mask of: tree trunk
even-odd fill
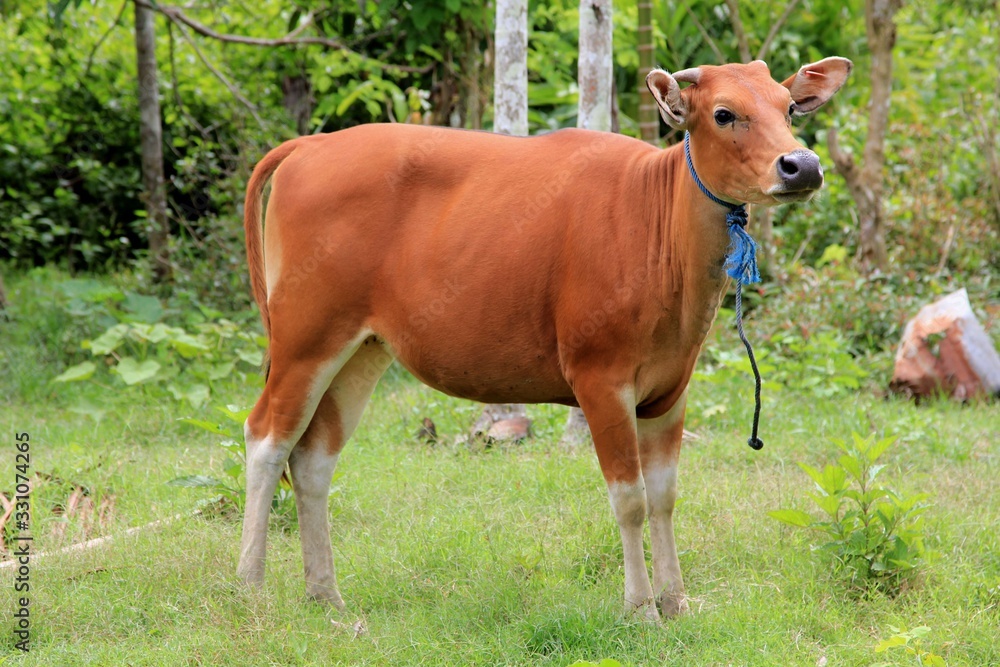
[[[497,0],[495,52],[494,103],[494,132],[519,136],[528,135],[527,111],[528,107],[527,82],[527,0]]]
[[[286,75],[282,78],[281,85],[283,96],[283,105],[296,124],[296,131],[300,136],[309,134],[313,103],[310,80],[306,75],[299,74],[292,76]]]
[[[578,127],[607,132],[612,131],[613,59],[612,43],[613,27],[612,4],[610,0],[582,0],[580,6],[580,21],[578,77],[580,95],[579,100]],[[585,443],[589,434],[589,426],[583,411],[578,408],[571,408],[561,441],[564,447],[573,448]]]
[[[638,79],[639,105],[638,117],[641,139],[653,145],[659,142],[659,115],[656,104],[645,83],[649,72],[654,68],[655,50],[653,34],[652,0],[638,0],[638,30],[637,30],[639,65]]]
[[[487,100],[487,93],[493,87],[489,76],[492,71],[492,48],[476,21],[469,21],[459,18],[457,29],[464,42],[464,47],[460,67],[458,96],[461,120],[461,127],[478,130],[482,128],[483,111]],[[481,46],[482,41],[487,41],[485,48]]]
[[[494,132],[518,136],[526,136],[528,132],[527,49],[527,0],[497,0],[495,42],[494,99]],[[526,408],[524,404],[491,404],[484,407],[472,430],[475,437],[485,436],[491,424],[507,419],[526,417]]]
[[[578,70],[579,105],[577,127],[601,131],[611,131],[612,81],[613,68],[612,55],[612,0],[583,0],[580,5],[579,18],[579,47]]]
[[[885,153],[884,146],[890,110],[892,81],[892,52],[896,39],[896,27],[893,18],[902,5],[902,0],[866,0],[866,28],[868,45],[871,53],[871,93],[868,108],[869,119],[861,166],[857,166],[852,155],[841,150],[837,141],[837,133],[832,128],[828,135],[828,145],[837,170],[843,175],[858,208],[860,243],[860,268],[865,275],[886,271],[888,263],[885,241],[884,180]]]
[[[167,211],[162,148],[162,133],[160,113],[156,53],[154,11],[135,2],[135,30],[140,118],[140,144],[143,187],[143,200],[146,206],[147,216],[146,228],[154,282],[160,284],[168,282],[171,276],[171,268],[169,254],[169,221]]]
[[[730,16],[730,21],[733,28],[741,61],[748,64],[752,58],[746,33],[739,11],[739,5],[738,0],[726,0],[726,4],[729,10]]]

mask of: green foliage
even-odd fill
[[[156,321],[165,313],[157,298],[128,293],[107,293],[108,299],[121,298],[122,307],[109,311],[125,320],[109,327],[97,337],[83,341],[80,346],[100,362],[101,372],[93,360],[84,361],[69,368],[52,380],[57,383],[89,381],[104,385],[111,379],[116,386],[129,388],[154,384],[165,389],[169,396],[198,408],[210,398],[213,382],[245,381],[262,363],[266,338],[248,333],[235,323],[222,317],[181,326],[172,326]]]
[[[857,391],[869,374],[858,362],[844,336],[838,330],[828,329],[814,332],[811,336],[805,337],[793,331],[776,334],[769,339],[768,344],[773,353],[771,358],[776,367],[772,379],[785,385],[796,392],[807,392],[821,398]]]
[[[225,313],[205,305],[197,293],[178,287],[164,300],[141,293],[147,288],[131,274],[120,274],[111,279],[102,277],[72,278],[51,266],[23,273],[5,272],[9,303],[0,320],[0,358],[10,371],[11,391],[22,397],[43,400],[54,393],[85,406],[109,402],[108,388],[125,388],[123,395],[148,394],[172,402],[176,398],[189,404],[202,402],[206,391],[222,390],[235,384],[258,385],[262,339],[254,312],[238,310]],[[144,378],[155,364],[157,372]],[[232,365],[229,377],[221,376]],[[103,412],[87,409],[89,415]]]
[[[146,219],[141,199],[134,44],[128,11],[118,18],[120,4],[86,3],[71,9],[64,1],[49,14],[43,0],[27,0],[0,18],[0,61],[7,83],[0,91],[0,217],[7,222],[0,229],[0,259],[10,258],[23,267],[54,262],[70,268],[108,269],[141,257],[146,244]],[[175,43],[162,23],[158,25],[158,57],[161,75],[164,153],[169,202],[175,235],[194,237],[187,240],[199,256],[215,264],[217,247],[208,236],[203,221],[224,213],[231,218],[250,162],[263,152],[261,146],[289,134],[277,124],[265,130],[246,125],[247,110],[231,103],[230,91],[202,66],[186,42]],[[251,50],[248,58],[232,59],[233,79],[248,81],[260,71],[261,54]],[[263,117],[282,122],[285,117],[276,88],[254,96],[264,106]],[[200,47],[211,59],[220,56],[222,46],[209,41]],[[239,12],[229,12],[229,20],[238,24]]]
[[[795,330],[781,331],[769,337],[765,345],[757,345],[755,352],[762,379],[771,386],[783,386],[792,391],[808,393],[821,399],[857,391],[869,374],[858,362],[844,336],[835,329],[825,328],[806,336]],[[705,347],[695,378],[718,384],[730,384],[751,376],[752,370],[748,358],[741,345],[734,343],[724,346],[714,342]],[[733,312],[721,308],[719,318],[724,322],[732,322]]]
[[[889,638],[879,641],[875,648],[875,653],[892,652],[897,653],[899,648],[914,659],[906,663],[920,667],[947,667],[945,660],[940,656],[923,647],[921,639],[931,632],[931,628],[924,626],[916,627],[910,630],[889,626],[892,634]],[[871,666],[873,667],[895,667],[898,663],[883,662]]]
[[[578,661],[573,663],[568,667],[622,667],[622,664],[616,660],[606,658],[597,663],[586,661]]]
[[[808,513],[792,509],[782,509],[769,512],[769,516],[790,525],[819,531],[829,539],[818,548],[833,556],[836,569],[846,571],[853,586],[865,593],[873,590],[895,594],[926,557],[921,514],[927,509],[927,494],[917,494],[906,497],[883,484],[879,477],[886,466],[877,462],[895,440],[891,438],[876,440],[874,436],[864,438],[855,433],[850,442],[835,441],[842,453],[835,464],[828,464],[821,470],[804,463],[798,464],[815,483],[818,491],[809,495],[825,516],[818,521]]]
[[[831,346],[835,344],[844,352],[868,365],[870,356],[895,351],[907,322],[925,305],[962,287],[967,288],[980,320],[989,332],[994,317],[986,307],[995,297],[996,281],[985,268],[978,275],[952,276],[913,271],[894,275],[862,277],[844,260],[838,260],[837,247],[825,250],[826,262],[815,268],[797,266],[791,268],[783,282],[765,285],[761,290],[764,295],[751,310],[749,329],[769,336],[760,347],[769,348],[772,342],[784,347],[787,336],[807,342],[818,335],[830,335]],[[889,382],[887,376],[881,384]]]

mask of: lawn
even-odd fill
[[[330,499],[335,558],[348,612],[338,613],[305,600],[297,528],[292,520],[272,520],[266,585],[261,591],[246,591],[235,578],[240,526],[232,517],[191,515],[211,493],[166,484],[191,474],[223,476],[222,438],[179,421],[182,416],[224,420],[208,406],[197,410],[145,387],[110,388],[99,410],[80,410],[72,387],[56,390],[45,383],[57,372],[10,346],[2,350],[8,372],[0,387],[0,427],[8,440],[1,491],[13,489],[14,432],[30,432],[32,469],[48,476],[38,482],[31,513],[38,552],[100,535],[117,536],[99,547],[37,558],[31,567],[31,651],[15,651],[11,629],[16,602],[12,586],[5,584],[0,613],[2,665],[433,665],[560,665],[611,658],[627,665],[867,666],[920,664],[900,649],[876,654],[875,645],[899,628],[930,627],[920,644],[954,666],[1000,665],[1000,497],[997,492],[1000,410],[995,403],[960,406],[941,401],[918,406],[877,396],[872,387],[831,397],[774,387],[766,388],[760,453],[746,447],[753,388],[747,377],[693,383],[688,424],[700,437],[684,446],[676,524],[691,612],[657,627],[623,616],[621,547],[596,459],[590,450],[566,451],[558,444],[565,408],[533,405],[534,437],[523,444],[483,449],[460,440],[477,413],[477,405],[436,394],[395,368],[384,378],[354,438],[341,458]],[[854,432],[899,438],[885,458],[884,482],[904,495],[930,494],[923,528],[930,558],[898,595],[855,596],[823,555],[812,550],[821,535],[781,524],[766,514],[781,507],[812,511],[812,483],[796,463],[823,466],[840,454],[833,442]],[[218,391],[211,402],[250,406],[259,389],[251,383]],[[66,494],[82,486],[97,510],[69,515]],[[425,416],[434,420],[443,442],[432,446],[413,437]],[[157,526],[124,535],[127,529],[178,516]],[[366,630],[357,637],[351,627],[359,620]]]

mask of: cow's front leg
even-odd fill
[[[677,466],[683,433],[683,426],[686,392],[667,413],[656,419],[639,419],[637,427],[640,453],[648,507],[653,564],[653,583],[663,617],[672,617],[688,609],[674,536],[672,516],[676,498]]]
[[[600,465],[607,484],[611,503],[619,529],[623,545],[625,577],[625,608],[627,615],[639,611],[649,620],[658,621],[658,614],[647,570],[643,542],[643,535],[646,512],[646,496],[637,443],[634,394],[632,387],[615,386],[597,381],[590,384],[579,381],[575,387],[577,397],[589,423]]]

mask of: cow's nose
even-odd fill
[[[816,190],[823,185],[823,174],[818,155],[811,151],[805,150],[798,150],[779,157],[777,165],[778,174],[786,191]]]

